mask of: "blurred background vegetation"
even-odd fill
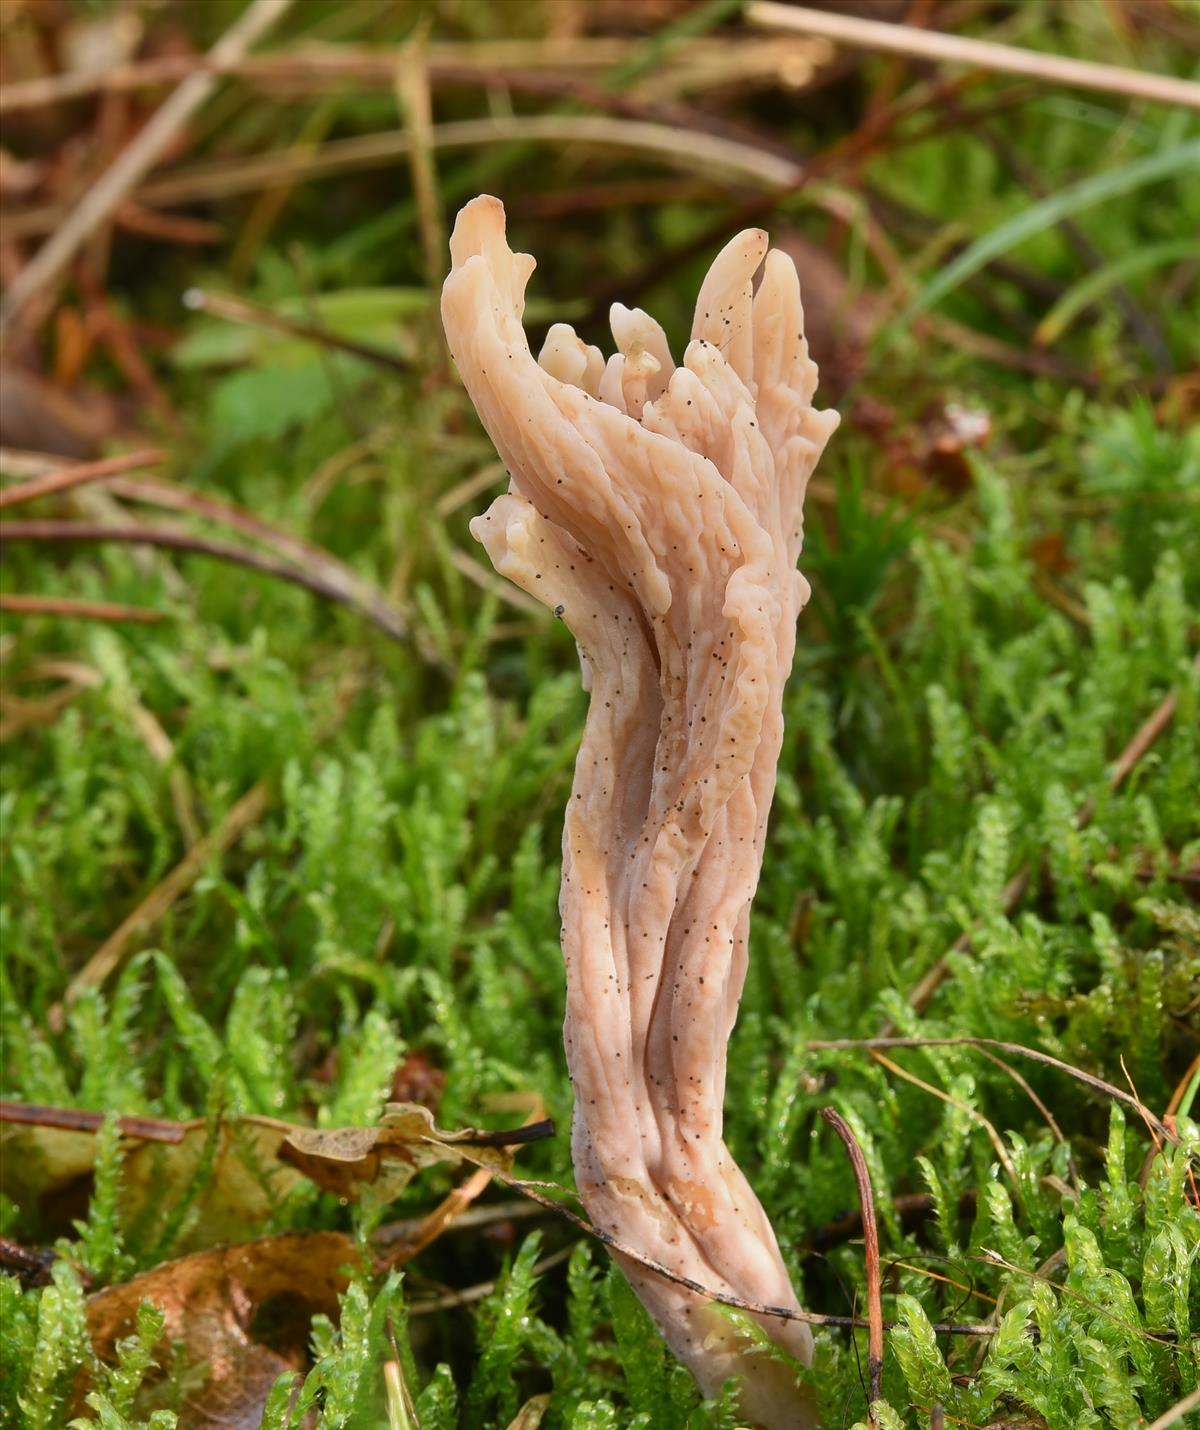
[[[0,378],[0,835],[4,1123],[0,1124],[0,1423],[33,1426],[709,1427],[739,1424],[733,1397],[702,1405],[601,1250],[564,1219],[454,1158],[418,1171],[296,1162],[287,1125],[376,1127],[387,1102],[424,1104],[444,1127],[556,1123],[558,1133],[516,1148],[513,1174],[571,1186],[556,903],[560,820],[585,705],[567,632],[486,568],[466,529],[505,478],[447,360],[436,311],[455,208],[480,190],[504,199],[513,247],[535,253],[530,338],[564,319],[601,344],[612,299],[648,306],[681,350],[700,273],[730,232],[760,223],[798,262],[824,401],[844,419],[810,491],[804,612],[781,776],[729,1075],[728,1140],[772,1217],[806,1307],[829,1317],[861,1317],[865,1280],[853,1175],[819,1109],[837,1106],[863,1147],[878,1199],[888,1336],[877,1425],[1169,1426],[1200,1410],[1196,1090],[1200,1084],[1200,856],[1197,644],[1200,585],[1199,5],[1189,0],[880,0],[821,11],[896,25],[898,53],[779,29],[776,7],[707,0],[8,0],[0,7],[3,368]],[[924,59],[914,37],[934,31],[1110,66],[1089,83]],[[827,1325],[811,1375],[830,1427],[867,1418],[866,1332]],[[884,1029],[910,1040],[902,1048],[823,1047]],[[1128,93],[1154,75],[1186,82],[1166,97]]]

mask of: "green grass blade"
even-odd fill
[[[1032,205],[980,237],[948,264],[917,296],[897,321],[897,327],[904,327],[998,257],[1051,226],[1095,206],[1190,169],[1200,172],[1200,139],[1171,147],[1126,165],[1086,178]]]
[[[1134,251],[1089,273],[1062,296],[1037,327],[1035,334],[1036,342],[1047,345],[1057,340],[1080,312],[1118,283],[1154,268],[1185,259],[1197,251],[1197,241],[1194,237],[1166,240]]]

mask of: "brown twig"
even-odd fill
[[[1177,692],[1171,691],[1139,728],[1115,761],[1109,775],[1108,790],[1115,792],[1173,719],[1178,701]],[[908,1003],[918,1013],[924,1012],[943,982],[949,977],[953,956],[970,950],[974,929],[963,930],[951,947],[921,978],[908,995]],[[1022,899],[1033,878],[1034,866],[1026,863],[1004,886],[999,902],[1001,912],[1008,915]],[[1083,829],[1090,822],[1095,810],[1095,798],[1089,795],[1080,807],[1074,821],[1076,829]],[[896,1031],[895,1024],[889,1020],[882,1027],[880,1036],[886,1038]],[[1200,652],[1193,661],[1193,668],[1200,671]]]
[[[857,1184],[862,1216],[867,1292],[869,1402],[872,1406],[880,1399],[884,1348],[884,1323],[882,1309],[882,1277],[878,1233],[870,1174],[861,1148],[850,1126],[834,1108],[821,1108],[821,1116],[829,1123],[843,1143],[852,1166]],[[871,1411],[871,1424],[876,1419]]]
[[[31,477],[17,484],[0,490],[0,509],[72,489],[83,484],[97,481],[163,462],[168,455],[162,450],[143,450],[92,462],[75,464]]]
[[[0,93],[0,113],[57,105],[100,92],[115,93],[177,83],[198,72],[236,77],[246,83],[308,94],[348,84],[386,88],[395,83],[395,50],[342,44],[303,47],[218,60],[214,56],[168,55],[103,69],[78,70],[7,84]],[[432,83],[447,85],[490,85],[502,82],[516,89],[542,77],[578,88],[582,75],[602,75],[629,60],[630,42],[610,36],[572,36],[569,42],[508,39],[469,42],[439,41],[428,45],[428,67]],[[675,90],[703,90],[733,79],[800,87],[805,69],[814,70],[828,62],[833,49],[827,41],[797,39],[780,43],[776,37],[697,36],[674,47],[664,59]]]
[[[88,1110],[0,1100],[0,1123],[45,1127],[94,1134],[98,1133],[106,1120],[107,1114]],[[172,1120],[129,1116],[118,1119],[120,1135],[138,1140],[172,1144],[181,1143],[189,1129],[199,1124],[187,1124]]]
[[[177,245],[215,245],[225,242],[225,230],[217,223],[181,215],[165,214],[127,199],[115,212],[113,220],[117,227],[142,237]]]
[[[200,70],[189,74],[99,179],[81,198],[68,217],[17,275],[0,304],[0,332],[9,325],[30,300],[55,281],[94,232],[130,194],[142,178],[151,169],[192,113],[205,101],[217,83],[217,75]],[[254,0],[216,43],[210,57],[218,64],[241,56],[285,14],[293,0]]]
[[[984,1115],[964,1101],[955,1097],[905,1069],[877,1049],[870,1049],[870,1057],[890,1072],[959,1111],[982,1126],[987,1135],[999,1162],[1015,1187],[1019,1188],[1019,1177],[997,1129]]]
[[[382,601],[381,615],[396,628],[397,637],[408,629],[404,612],[388,599],[380,589],[326,549],[277,527],[239,506],[182,485],[155,479],[116,479],[110,484],[112,493],[128,501],[145,503],[170,510],[182,512],[222,525],[265,546],[277,556],[325,582],[329,588],[343,591],[347,602],[369,608]]]
[[[533,1183],[513,1177],[497,1168],[492,1168],[492,1174],[495,1179],[575,1226],[613,1251],[630,1259],[647,1270],[710,1301],[758,1316],[766,1316],[818,1326],[852,1329],[869,1329],[871,1323],[865,1318],[800,1311],[767,1304],[717,1292],[692,1278],[681,1276],[654,1259],[647,1257],[546,1194],[543,1188],[548,1186],[562,1193],[568,1189],[545,1183]],[[933,1328],[937,1334],[990,1337],[996,1334],[996,1326],[976,1323],[938,1323]],[[883,1330],[890,1329],[898,1323],[883,1321]]]
[[[407,636],[407,624],[398,607],[381,592],[373,591],[368,600],[361,591],[348,589],[344,582],[331,578],[328,572],[310,572],[283,561],[224,542],[197,536],[177,528],[98,524],[68,521],[17,521],[0,523],[0,548],[7,541],[56,541],[90,543],[106,542],[167,548],[227,561],[300,586],[313,593],[357,610],[394,639],[401,640]]]
[[[164,619],[164,613],[157,610],[123,604],[64,597],[49,597],[21,594],[0,594],[0,611],[20,615],[46,615],[114,622],[155,623]]]
[[[748,22],[772,29],[820,37],[855,47],[1034,78],[1050,83],[1151,100],[1160,103],[1200,110],[1200,84],[1161,74],[1091,62],[938,31],[779,3],[774,0],[751,0],[744,13]]]

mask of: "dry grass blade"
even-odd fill
[[[542,618],[546,615],[545,607],[511,584],[494,576],[465,552],[456,547],[451,550],[450,559],[455,569],[481,589],[518,610]]]
[[[223,853],[263,816],[270,801],[270,787],[266,781],[259,781],[233,806],[213,832],[195,844],[176,867],[156,885],[101,946],[69,984],[64,997],[66,1003],[71,1004],[85,987],[100,985],[134,952],[139,939],[160,920],[197,879],[211,860]]]
[[[317,93],[349,84],[387,88],[395,82],[395,51],[346,44],[298,46],[288,50],[217,60],[212,53],[202,57],[168,55],[104,69],[83,69],[7,84],[0,93],[0,113],[41,108],[99,93],[113,94],[177,83],[197,72],[236,76],[247,83],[300,94]],[[429,44],[427,60],[431,82],[444,85],[489,84],[501,79],[514,86],[536,76],[561,76],[564,82],[576,83],[583,77],[605,74],[629,59],[630,43],[618,37],[572,35],[569,40],[499,39],[468,42],[441,41]],[[698,36],[673,46],[655,77],[658,86],[676,93],[699,92],[732,82],[778,84],[797,89],[832,58],[832,45],[820,39],[781,41],[774,37]]]
[[[414,1227],[397,1248],[386,1256],[378,1269],[389,1269],[406,1264],[440,1237],[450,1226],[490,1184],[491,1174],[488,1169],[478,1168],[459,1186],[452,1189],[438,1206]]]
[[[1170,1098],[1164,1113],[1164,1121],[1171,1125],[1171,1120],[1175,1117],[1187,1096],[1193,1091],[1194,1085],[1200,1082],[1200,1053],[1198,1053],[1177,1083]]]
[[[189,74],[98,181],[83,196],[70,215],[16,277],[0,305],[0,332],[8,325],[36,294],[56,280],[94,231],[118,207],[161,156],[188,118],[207,98],[218,80],[214,74],[201,71]],[[254,0],[212,49],[211,58],[218,63],[238,58],[278,22],[290,7],[292,0]]]
[[[316,572],[225,542],[200,537],[176,528],[59,521],[20,521],[0,523],[0,546],[7,541],[29,541],[97,543],[107,541],[172,549],[222,560],[297,584],[312,593],[358,610],[395,640],[404,639],[408,627],[402,612],[383,593],[371,590],[369,596],[359,587],[348,587],[343,574],[332,575],[332,564]]]
[[[1061,1249],[1034,1271],[1020,1267],[1008,1261],[996,1251],[983,1248],[979,1260],[1031,1281],[1038,1281],[1051,1286],[1056,1295],[1069,1298],[1097,1313],[1129,1334],[1145,1340],[1168,1344],[1179,1342],[1178,1334],[1173,1329],[1147,1329],[1117,1315],[1110,1306],[1094,1300],[1069,1284],[1051,1279],[1048,1272],[1051,1267],[1062,1264],[1064,1255]]]
[[[81,694],[84,687],[75,683],[69,683],[52,694],[39,700],[28,700],[0,690],[0,744],[13,740],[29,728],[44,728],[56,722],[74,700]]]
[[[494,1226],[501,1222],[543,1218],[542,1209],[526,1199],[513,1199],[500,1202],[490,1202],[484,1206],[467,1209],[456,1215],[446,1231],[461,1232]],[[388,1248],[400,1243],[408,1243],[419,1233],[427,1218],[422,1217],[384,1224],[375,1234],[374,1243],[378,1248]]]
[[[417,210],[427,279],[432,284],[439,284],[444,276],[446,247],[445,230],[437,173],[433,157],[433,127],[428,56],[424,26],[403,49],[396,76],[396,90],[402,116],[412,136],[409,154],[409,164]]]
[[[896,1076],[961,1112],[983,1127],[1000,1163],[1014,1186],[1020,1186],[1017,1174],[997,1129],[983,1114],[966,1103],[905,1069],[876,1049],[870,1049],[871,1058]]]
[[[1010,1064],[986,1049],[978,1049],[983,1057],[999,1068],[1023,1090],[1045,1120],[1054,1138],[1065,1147],[1068,1167],[1072,1182],[1078,1191],[1079,1179],[1072,1149],[1052,1112],[1023,1075]]]
[[[679,1275],[663,1264],[647,1257],[546,1194],[544,1187],[568,1194],[567,1189],[548,1183],[535,1183],[519,1179],[494,1169],[493,1177],[552,1213],[566,1220],[610,1249],[630,1259],[647,1270],[710,1301],[752,1314],[802,1322],[809,1325],[851,1329],[870,1328],[870,1323],[866,1318],[798,1311],[720,1293],[690,1278]],[[976,1323],[937,1323],[932,1327],[937,1334],[990,1337],[996,1334],[995,1326]],[[884,1320],[881,1329],[889,1329],[895,1324]]]
[[[509,116],[446,123],[432,128],[431,139],[433,150],[470,148],[526,142],[559,146],[575,144],[650,154],[680,169],[771,188],[785,188],[798,182],[804,170],[798,163],[748,143],[660,123],[603,116],[545,114]],[[241,158],[199,163],[145,183],[133,193],[137,202],[154,207],[219,199],[258,191],[284,180],[313,180],[348,172],[389,166],[408,157],[414,140],[406,129],[333,140],[310,152],[287,148]],[[51,232],[67,221],[70,209],[56,203],[12,215],[6,221],[6,232],[13,238]]]
[[[411,1302],[409,1309],[409,1315],[421,1315],[462,1308],[490,1296],[497,1288],[499,1281],[489,1280],[465,1288],[427,1299]],[[573,1244],[564,1247],[536,1261],[531,1268],[531,1276],[540,1277],[550,1270],[568,1260],[574,1248]]]
[[[166,460],[167,453],[156,449],[149,449],[87,463],[74,464],[31,476],[23,482],[0,490],[0,509],[73,489],[81,485],[103,480],[134,470],[158,464]]]
[[[752,0],[744,13],[748,22],[772,29],[823,37],[836,43],[920,59],[1024,76],[1050,83],[1145,99],[1158,103],[1200,109],[1200,84],[1174,77],[1044,53],[983,40],[845,14],[783,4],[775,0]]]
[[[441,518],[446,518],[501,482],[506,475],[503,463],[495,462],[487,465],[469,477],[458,483],[447,491],[437,500],[435,511]]]
[[[842,1141],[851,1162],[857,1184],[861,1208],[867,1290],[869,1341],[868,1357],[869,1401],[872,1406],[881,1398],[881,1391],[884,1345],[884,1326],[882,1310],[882,1280],[878,1233],[870,1174],[862,1151],[849,1124],[832,1108],[821,1108],[821,1114]],[[872,1410],[870,1422],[876,1421]]]
[[[1145,1430],[1167,1430],[1171,1427],[1180,1424],[1185,1424],[1190,1413],[1200,1408],[1200,1388],[1197,1388],[1147,1425]]]
[[[382,628],[399,640],[407,633],[407,619],[402,609],[374,584],[320,546],[286,532],[241,507],[181,485],[153,479],[117,480],[111,485],[113,493],[123,498],[186,513],[223,525],[263,545],[307,575],[324,583],[322,594],[329,594],[364,611]]]
[[[117,603],[62,597],[47,597],[23,594],[1,594],[0,599],[0,612],[19,615],[47,615],[78,619],[147,624],[157,623],[165,618],[165,613],[151,609]]]

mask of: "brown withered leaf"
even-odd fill
[[[416,1103],[389,1104],[377,1127],[293,1128],[280,1146],[279,1157],[325,1188],[341,1196],[353,1196],[363,1184],[372,1186],[377,1199],[393,1200],[420,1169],[442,1162],[454,1164],[466,1161],[474,1165],[510,1171],[513,1153],[505,1146],[481,1145],[480,1139],[492,1136],[471,1128],[451,1132],[438,1128],[429,1109]]]
[[[179,1428],[221,1426],[225,1430],[258,1427],[269,1390],[283,1371],[304,1368],[312,1316],[319,1313],[337,1319],[339,1294],[344,1291],[356,1257],[354,1243],[340,1232],[289,1233],[198,1253],[171,1262],[90,1297],[87,1306],[88,1326],[96,1353],[104,1360],[114,1360],[118,1341],[135,1330],[137,1307],[146,1300],[162,1308],[166,1326],[159,1344],[160,1381],[175,1356],[182,1357],[182,1382],[190,1387],[179,1410]],[[146,1399],[154,1399],[155,1377],[146,1385]]]
[[[429,1110],[417,1103],[389,1104],[379,1125],[372,1127],[310,1128],[262,1116],[227,1117],[219,1126],[212,1173],[196,1200],[180,1246],[189,1250],[246,1237],[262,1225],[304,1177],[344,1198],[359,1197],[367,1188],[373,1201],[386,1203],[399,1195],[418,1171],[440,1162],[511,1169],[513,1155],[502,1139],[529,1140],[531,1128],[505,1134],[438,1129]],[[104,1120],[97,1112],[0,1102],[0,1189],[20,1206],[38,1205],[48,1223],[68,1227],[72,1217],[85,1214],[95,1156],[95,1135]],[[122,1168],[121,1209],[124,1225],[166,1216],[194,1188],[207,1153],[209,1126],[202,1118],[188,1122],[126,1117],[120,1124],[126,1142]]]
[[[76,1110],[6,1104],[0,1110],[0,1189],[19,1206],[37,1205],[49,1226],[68,1228],[73,1217],[85,1214],[95,1156],[95,1134],[102,1122],[100,1115]],[[181,1249],[193,1249],[251,1235],[301,1180],[298,1172],[279,1161],[278,1148],[292,1125],[278,1120],[251,1116],[223,1121],[218,1131],[212,1171],[195,1201],[188,1230],[178,1244]],[[125,1139],[120,1196],[122,1223],[152,1226],[192,1193],[205,1159],[209,1130],[203,1119],[186,1122],[131,1118],[121,1120]]]

